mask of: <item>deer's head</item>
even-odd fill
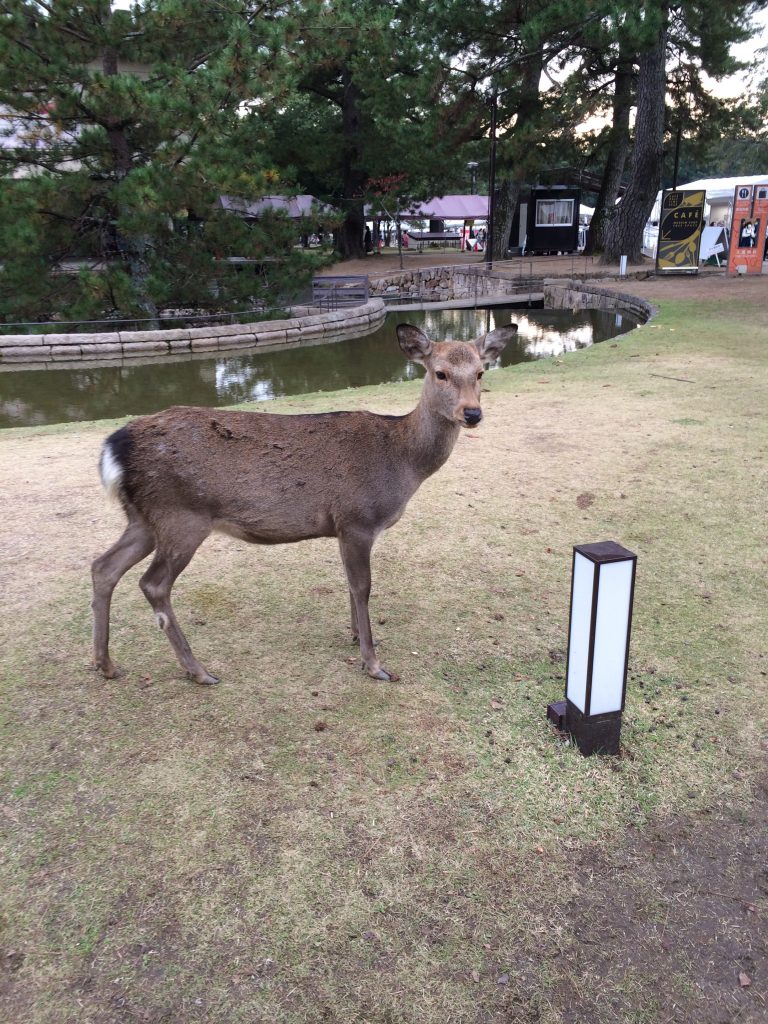
[[[424,399],[434,412],[455,423],[472,429],[483,420],[480,405],[481,381],[485,366],[496,358],[517,332],[517,325],[499,328],[470,342],[432,342],[419,328],[409,324],[400,324],[397,328],[398,342],[407,358],[424,366],[427,372],[424,387]]]

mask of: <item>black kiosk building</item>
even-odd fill
[[[531,188],[527,203],[521,199],[511,233],[510,248],[523,247],[523,236],[525,252],[535,254],[576,252],[578,248],[580,196],[580,189],[563,186],[537,186]],[[523,234],[521,222],[527,226]]]

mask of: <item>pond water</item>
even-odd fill
[[[145,414],[176,404],[220,406],[317,391],[327,391],[409,379],[421,375],[422,369],[405,361],[396,342],[395,325],[405,321],[419,326],[433,339],[469,340],[495,328],[513,322],[519,324],[518,342],[507,347],[497,365],[508,365],[557,355],[595,344],[632,329],[638,322],[626,315],[595,310],[571,311],[495,307],[491,309],[436,310],[389,314],[381,328],[365,337],[313,345],[225,355],[125,363],[63,369],[7,370],[0,373],[0,427],[36,425]]]

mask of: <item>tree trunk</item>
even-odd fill
[[[509,257],[510,239],[513,220],[519,204],[519,200],[522,184],[521,180],[509,179],[503,179],[496,190],[494,206],[494,219],[495,223],[494,242],[492,255],[494,260],[503,260]]]
[[[630,145],[629,122],[632,99],[632,85],[633,77],[632,62],[620,56],[616,71],[613,105],[612,125],[608,145],[608,154],[596,207],[590,224],[584,255],[595,255],[603,252],[609,225],[615,211]]]
[[[366,178],[360,167],[360,144],[362,128],[361,95],[353,80],[351,71],[346,67],[343,72],[342,121],[343,152],[342,157],[342,177],[345,219],[337,235],[337,247],[342,257],[346,259],[363,257],[365,223],[363,194]]]
[[[149,330],[159,328],[158,308],[147,286],[150,270],[147,255],[151,241],[145,236],[129,236],[124,234],[115,225],[113,241],[115,248],[128,270],[138,308],[145,316]],[[107,123],[106,128],[118,187],[131,171],[131,152],[125,129],[120,123]],[[102,67],[105,75],[116,75],[118,71],[117,55],[113,47],[107,47],[102,54]],[[118,203],[117,216],[118,223],[123,210]]]
[[[666,76],[665,67],[667,29],[665,18],[653,48],[642,54],[639,60],[635,141],[628,187],[607,232],[602,263],[617,263],[621,255],[626,255],[630,263],[641,263],[643,231],[660,186],[662,174]]]
[[[531,161],[521,157],[516,160],[513,172],[502,177],[497,187],[494,205],[494,223],[492,260],[503,260],[508,258],[512,223],[518,207],[521,189],[531,169]],[[544,62],[543,49],[539,49],[533,52],[523,66],[519,100],[517,104],[515,125],[513,131],[516,138],[523,140],[523,146],[534,136],[541,109],[540,81]]]

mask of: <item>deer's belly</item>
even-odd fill
[[[336,532],[332,522],[328,517],[319,515],[311,518],[303,518],[296,523],[289,516],[277,521],[265,518],[251,520],[215,519],[211,526],[215,531],[229,535],[249,543],[270,544],[291,543],[314,538],[333,536]]]

